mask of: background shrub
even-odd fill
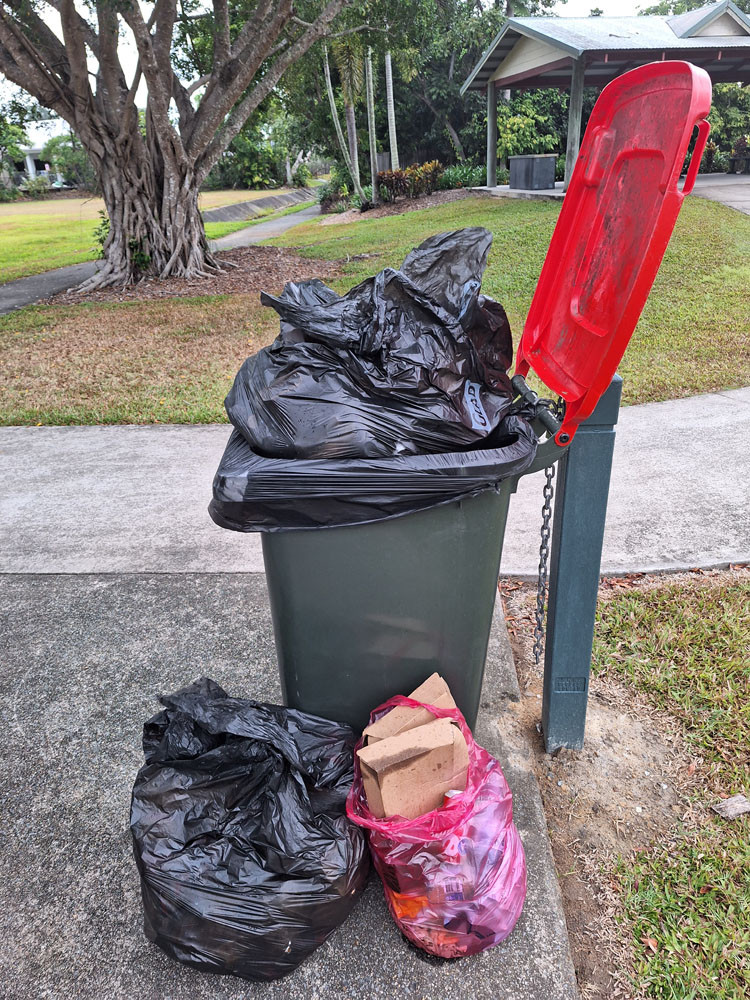
[[[407,196],[409,189],[409,185],[405,170],[399,169],[385,171],[378,173],[377,178],[380,192],[385,201],[395,201],[397,197]]]
[[[478,187],[486,185],[486,167],[463,163],[445,167],[439,182],[439,189],[450,189]]]
[[[292,175],[292,181],[295,187],[307,187],[312,179],[313,175],[309,167],[306,163],[300,163]]]
[[[409,196],[415,198],[436,192],[437,188],[444,169],[441,163],[437,159],[420,164],[414,164],[406,168],[405,172],[409,187]]]
[[[338,163],[334,163],[329,180],[315,189],[315,193],[323,213],[328,213],[345,210],[348,206],[349,192],[348,184],[349,178]]]
[[[22,190],[26,196],[34,200],[39,200],[44,198],[49,194],[50,188],[50,183],[47,177],[42,175],[37,175],[36,177],[27,179],[23,185]]]

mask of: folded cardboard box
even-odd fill
[[[462,733],[450,719],[434,719],[431,722],[370,744],[359,749],[358,754],[364,788],[370,810],[378,819],[397,815],[412,819],[440,807],[443,803],[446,792],[452,790],[463,791],[466,786],[468,767],[468,750]]]
[[[366,728],[363,734],[367,745],[432,722],[435,718],[427,709],[396,706],[380,719]],[[444,709],[455,709],[456,705],[446,682],[439,674],[434,673],[407,697]]]

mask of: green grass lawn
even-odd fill
[[[223,401],[227,384],[246,354],[268,342],[278,328],[276,314],[260,308],[256,293],[251,296],[196,296],[190,299],[163,299],[157,308],[152,301],[32,307],[0,318],[0,423],[199,422],[224,420]],[[750,384],[750,218],[706,200],[688,199],[645,311],[620,369],[625,379],[624,396],[628,403],[666,399]],[[483,288],[505,305],[516,336],[520,333],[560,206],[550,202],[471,198],[437,207],[376,219],[365,216],[350,224],[322,225],[318,220],[298,226],[272,243],[297,247],[306,258],[340,261],[340,276],[330,280],[340,292],[387,265],[398,266],[409,251],[430,234],[469,225],[485,225],[495,236]],[[175,339],[191,345],[188,367],[180,371],[172,362]],[[210,231],[213,237],[246,225],[231,223]],[[89,377],[88,372],[107,367],[106,383]],[[213,336],[224,338],[219,356]],[[192,391],[187,392],[183,375],[187,375]],[[58,263],[47,255],[46,267]],[[109,367],[114,352],[118,365]]]
[[[103,199],[94,197],[81,198],[51,198],[39,201],[21,202],[0,205],[0,284],[18,278],[79,262],[96,259],[98,251],[94,238],[94,231],[99,222],[99,212],[104,209]],[[200,197],[201,209],[209,209],[251,200],[289,190],[285,188],[273,191],[215,191],[202,193]],[[209,238],[218,238],[243,228],[248,222],[208,223],[205,228]]]
[[[698,578],[690,584],[662,583],[654,587],[606,597],[600,604],[594,654],[594,670],[611,672],[632,685],[680,722],[686,745],[705,762],[698,804],[705,807],[720,796],[749,791],[750,779],[750,575],[744,573],[733,579]],[[697,829],[675,830],[666,842],[654,844],[620,863],[617,871],[637,958],[636,981],[642,995],[667,1000],[745,1000],[750,991],[750,817],[727,821],[708,813]]]
[[[100,199],[70,199],[0,205],[0,284],[12,280],[59,267],[94,259],[98,256],[98,249],[95,245],[94,232],[99,220],[98,211],[103,205]]]
[[[624,379],[623,401],[630,403],[669,399],[750,384],[750,218],[724,206],[694,197],[686,201],[647,305],[619,369]],[[274,240],[273,244],[299,247],[302,254],[328,259],[349,258],[368,253],[377,256],[345,262],[338,290],[342,290],[387,265],[396,267],[413,247],[433,233],[465,226],[483,226],[493,231],[494,239],[482,290],[505,305],[516,340],[520,334],[560,208],[556,202],[478,198],[458,201],[433,209],[369,220],[366,215],[352,223],[321,227],[317,222],[301,226]]]
[[[244,220],[224,222],[213,222],[204,223],[204,227],[206,235],[209,239],[218,239],[222,237],[241,230],[258,221],[265,221],[266,213],[252,220]]]

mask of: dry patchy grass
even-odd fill
[[[274,338],[278,330],[278,316],[260,305],[259,290],[280,291],[285,281],[335,274],[336,263],[306,261],[290,250],[249,246],[224,253],[237,266],[206,282],[178,279],[168,282],[152,282],[125,290],[107,289],[88,297],[58,296],[55,305],[34,306],[0,318],[0,390],[3,400],[0,424],[199,423],[224,421],[223,399],[242,361]],[[214,294],[195,294],[204,288]]]
[[[7,424],[150,423],[166,422],[193,423],[224,421],[223,399],[241,362],[275,336],[274,315],[260,306],[257,295],[218,296],[169,299],[29,310],[14,330],[4,332],[0,381],[5,402],[0,422]]]

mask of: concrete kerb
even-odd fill
[[[199,973],[173,962],[144,940],[137,878],[127,831],[129,793],[140,763],[140,727],[158,708],[155,698],[206,673],[235,695],[277,701],[280,696],[270,613],[262,574],[14,576],[0,577],[0,655],[7,666],[0,680],[5,723],[0,734],[0,769],[5,790],[5,849],[0,856],[0,924],[6,945],[0,958],[3,980],[15,1000],[37,1000],[39,996],[124,1000],[137,996],[175,1000],[275,998],[333,1000],[369,1000],[399,996],[440,1000],[538,1000],[574,1000],[578,997],[564,917],[538,788],[512,708],[519,694],[507,636],[499,612],[493,626],[477,739],[500,759],[514,795],[514,815],[525,846],[529,873],[527,905],[508,940],[475,958],[452,962],[433,960],[405,944],[388,912],[376,877],[346,923],[290,977],[273,984],[257,984]]]

